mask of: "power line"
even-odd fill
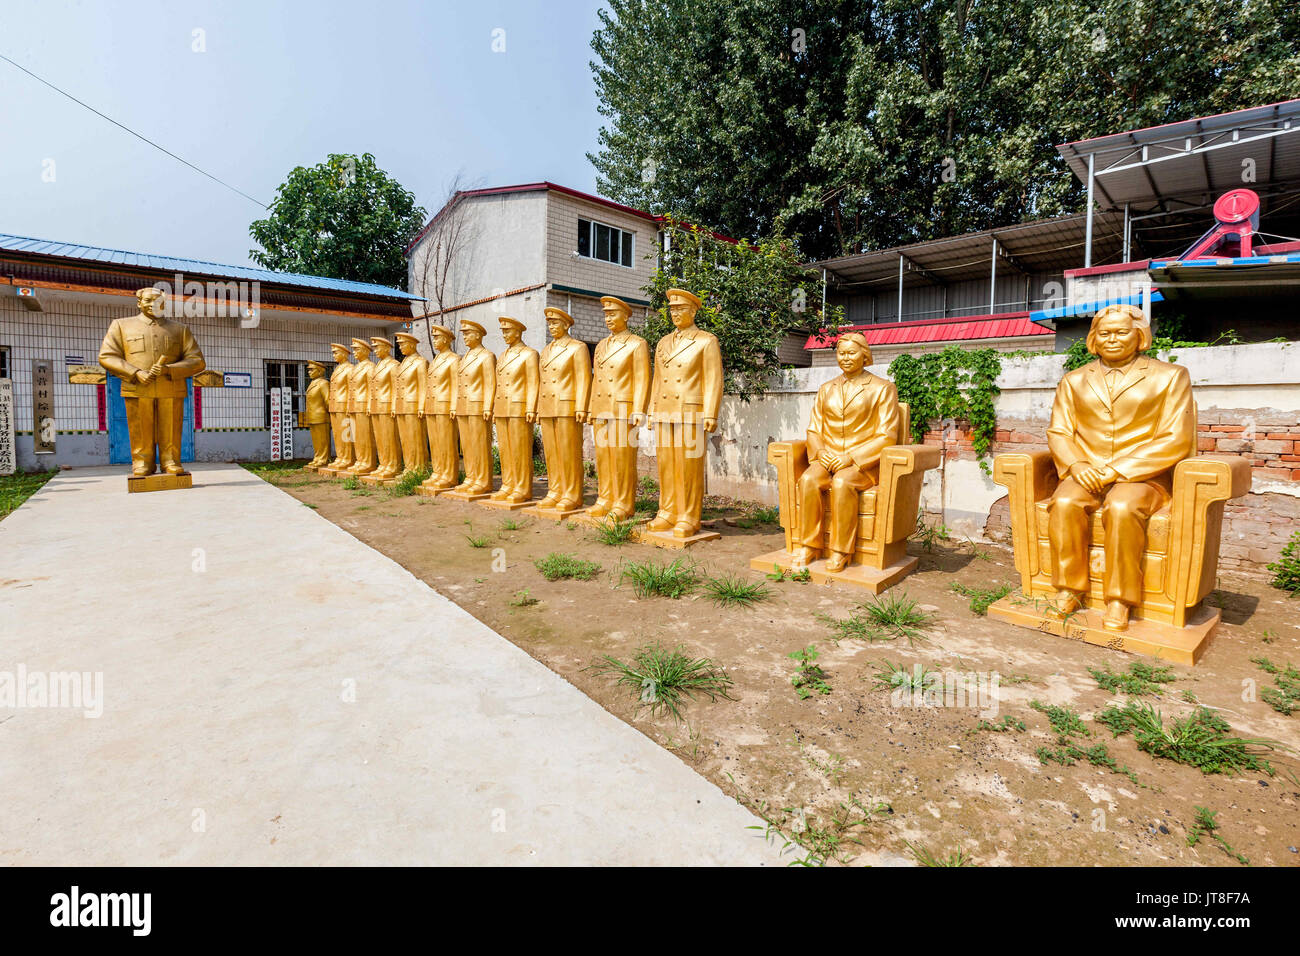
[[[3,54],[0,54],[0,59],[2,59],[39,82],[69,99],[149,145],[155,148],[186,166],[265,209],[269,207],[244,192],[168,150],[164,147],[103,113],[88,104],[29,70]]]

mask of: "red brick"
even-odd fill
[[[1216,450],[1216,439],[1212,438],[1198,438],[1198,451],[1212,451]]]
[[[1257,453],[1266,454],[1290,454],[1293,450],[1293,442],[1280,440],[1264,440],[1254,442],[1254,449]]]
[[[1290,432],[1269,432],[1264,437],[1269,440],[1300,441],[1300,433]]]
[[[1267,479],[1286,480],[1295,480],[1300,479],[1300,469],[1291,469],[1264,467],[1252,467],[1252,475]]]
[[[1222,438],[1217,440],[1217,450],[1221,452],[1239,453],[1251,451],[1251,443],[1235,438]]]
[[[1008,441],[1015,443],[1040,443],[1043,439],[1032,434],[1018,431],[1012,431]]]
[[[1245,426],[1239,425],[1213,425],[1210,430],[1215,432],[1234,433],[1239,433],[1245,431]]]

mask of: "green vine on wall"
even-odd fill
[[[988,460],[997,428],[995,401],[1000,392],[996,380],[1001,371],[1001,353],[994,349],[967,350],[955,345],[938,352],[915,356],[903,353],[891,362],[888,371],[897,388],[900,400],[910,405],[912,440],[920,444],[932,421],[964,420],[969,424],[972,446],[986,475],[991,471]]]

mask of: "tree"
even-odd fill
[[[430,313],[439,313],[462,301],[470,269],[470,261],[479,237],[478,221],[462,198],[468,188],[459,173],[447,187],[443,204],[422,235],[410,258],[410,291],[427,299],[426,309]],[[425,332],[431,355],[433,348],[431,333],[426,320]],[[457,330],[454,322],[448,325],[454,335]]]
[[[250,257],[264,268],[379,284],[403,289],[408,273],[403,251],[425,222],[426,211],[416,204],[414,195],[378,167],[372,154],[359,156],[331,153],[326,161],[312,167],[295,167],[279,187],[268,218],[252,222],[249,231],[262,250],[250,250]]]
[[[1053,148],[1057,143],[1281,100],[1300,92],[1300,18],[1285,0],[988,0],[612,0],[592,41],[592,67],[605,125],[593,160],[602,192],[619,201],[703,223],[733,234],[762,235],[782,216],[808,258],[823,258],[1077,211],[1084,192]]]

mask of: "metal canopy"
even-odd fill
[[[1292,300],[1300,293],[1300,254],[1270,256],[1187,260],[1152,262],[1150,272],[1153,283],[1167,299],[1206,298],[1210,299],[1273,298]]]

